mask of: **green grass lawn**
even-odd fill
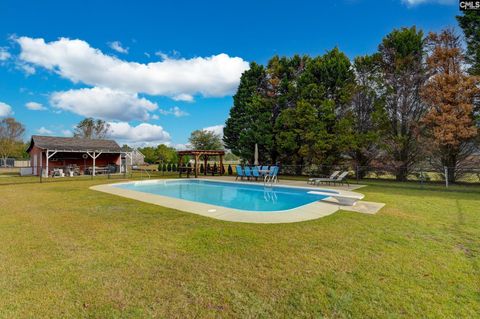
[[[89,190],[89,186],[107,181],[86,179],[81,181],[38,183],[0,186],[0,318],[29,318],[206,317],[254,317],[399,318],[439,317],[472,318],[480,314],[480,190],[478,186],[452,187],[447,191],[440,186],[421,187],[416,184],[377,182],[359,190],[366,195],[365,200],[383,202],[387,204],[376,216],[342,211],[317,220],[299,223],[266,225],[224,222]]]

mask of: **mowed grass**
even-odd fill
[[[359,318],[440,318],[475,318],[480,312],[480,187],[452,187],[447,191],[440,186],[421,187],[417,185],[377,182],[359,190],[366,195],[366,200],[387,203],[380,213],[372,215],[341,211],[327,217],[302,223],[263,225],[225,222],[89,190],[89,186],[107,181],[84,180],[76,182],[57,182],[0,186],[0,318],[119,318],[138,317],[199,318],[227,317],[248,318],[294,317]]]

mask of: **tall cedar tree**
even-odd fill
[[[480,83],[478,78],[467,74],[463,71],[464,59],[460,39],[455,35],[453,30],[447,29],[438,34],[430,33],[426,40],[428,51],[427,64],[431,77],[422,90],[422,97],[424,102],[429,108],[423,122],[427,128],[427,136],[431,139],[433,163],[450,168],[448,178],[449,182],[454,182],[459,169],[466,158],[474,152],[473,139],[478,135],[478,129],[475,122],[473,100],[480,95]]]
[[[250,112],[254,111],[253,103],[263,95],[266,79],[265,67],[252,62],[249,69],[242,74],[239,86],[236,93],[233,97],[233,105],[230,111],[230,115],[226,122],[224,129],[223,140],[226,148],[230,149],[232,153],[243,158],[252,158],[254,150],[250,150],[250,142],[247,146],[243,144],[244,140],[245,131],[250,128],[252,115]],[[263,145],[259,145],[261,150]],[[262,154],[265,152],[259,152]]]
[[[285,159],[291,155],[282,148],[282,140],[278,137],[279,130],[284,130],[277,124],[283,112],[295,108],[298,101],[299,90],[298,90],[300,78],[304,71],[306,65],[310,59],[308,56],[303,56],[295,55],[291,58],[274,56],[269,62],[267,68],[267,89],[266,94],[270,109],[270,117],[269,126],[273,129],[272,140],[272,148],[270,152],[270,158],[272,163],[279,161],[288,164],[292,164],[296,161],[291,158]]]
[[[480,11],[475,11],[465,11],[462,16],[457,16],[457,20],[460,26],[463,30],[467,46],[466,61],[471,65],[469,70],[470,74],[480,76]]]
[[[315,133],[319,140],[315,144],[316,163],[321,164],[325,170],[329,170],[329,166],[338,164],[341,159],[341,154],[352,148],[354,136],[352,129],[352,115],[349,108],[355,83],[355,76],[350,62],[347,56],[336,48],[323,55],[312,59],[308,62],[300,82],[300,90],[301,88],[300,100],[309,104],[315,108],[317,112],[317,125],[313,126],[319,131]]]
[[[362,178],[365,171],[365,167],[371,165],[373,161],[377,158],[381,150],[379,145],[382,132],[385,128],[386,118],[384,109],[385,105],[385,91],[383,83],[381,80],[380,55],[376,54],[356,57],[354,61],[354,67],[356,78],[356,83],[351,105],[352,109],[354,125],[354,129],[356,136],[355,141],[355,145],[349,152],[357,167],[357,172]]]
[[[394,30],[383,39],[379,47],[383,79],[387,89],[385,109],[389,124],[389,129],[385,135],[385,144],[388,155],[387,161],[395,168],[396,179],[404,181],[421,154],[422,147],[417,141],[419,134],[418,124],[425,114],[425,107],[420,98],[420,90],[426,80],[426,74],[423,62],[424,55],[423,32],[417,31],[415,27]]]

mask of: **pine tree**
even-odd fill
[[[379,47],[383,80],[387,90],[385,107],[389,128],[385,133],[384,140],[390,163],[394,166],[397,180],[404,181],[410,171],[421,155],[421,147],[417,140],[419,131],[418,126],[420,119],[424,116],[426,108],[421,101],[420,90],[426,79],[426,75],[423,64],[424,53],[423,40],[423,32],[413,27],[394,30],[383,39]]]
[[[457,16],[457,20],[460,26],[463,30],[467,46],[466,61],[471,65],[469,70],[470,74],[480,76],[480,11],[475,11],[465,11],[463,16]]]

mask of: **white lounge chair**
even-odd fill
[[[315,184],[318,185],[323,182],[328,183],[341,183],[346,182],[346,178],[349,172],[347,171],[345,171],[336,177],[332,178],[321,178],[316,180]],[[348,186],[348,181],[347,184]]]
[[[340,174],[340,171],[335,171],[329,176],[331,177],[315,178],[309,178],[308,182],[307,183],[312,185],[317,183],[318,180],[331,180],[337,177],[338,174]]]

